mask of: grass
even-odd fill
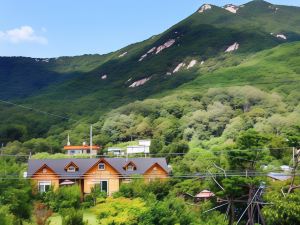
[[[88,225],[95,225],[99,224],[97,220],[97,216],[88,210],[85,212],[84,213],[84,221],[88,221]]]
[[[62,220],[60,215],[58,214],[54,214],[53,216],[49,218],[50,224],[48,225],[61,225],[62,224]]]
[[[300,45],[298,41],[297,43],[287,44],[268,50],[259,53],[249,57],[244,62],[237,66],[221,68],[212,73],[208,73],[182,86],[182,89],[190,90],[203,89],[218,87],[230,86],[250,85],[261,87],[271,90],[280,86],[286,81],[299,79],[298,73],[300,70],[299,64],[295,62],[299,60],[299,56],[295,53],[299,51]],[[289,85],[291,87],[298,87],[296,82]]]
[[[94,214],[88,209],[84,211],[83,216],[84,221],[87,221],[88,223],[88,225],[97,225],[99,224],[97,220],[97,216]],[[58,214],[54,214],[53,216],[49,218],[50,224],[48,225],[61,225],[62,223],[62,219],[60,215]]]

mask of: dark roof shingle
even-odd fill
[[[33,176],[35,172],[39,170],[45,164],[57,174],[62,178],[66,178],[70,177],[76,179],[81,177],[94,165],[99,161],[103,159],[119,172],[122,175],[144,174],[148,169],[156,163],[161,166],[164,170],[168,172],[168,166],[165,158],[127,158],[129,159],[123,158],[102,158],[82,159],[70,158],[68,159],[43,159],[39,160],[35,159],[30,159],[28,162],[28,177]],[[72,162],[78,166],[78,171],[70,173],[66,171],[65,167]],[[126,171],[123,167],[131,161],[136,165],[136,170],[132,171]]]

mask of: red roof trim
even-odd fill
[[[87,145],[83,145],[85,146],[64,146],[64,150],[89,150],[90,148],[91,147]],[[101,147],[97,145],[90,146],[93,148],[91,149],[93,150],[97,150],[101,149]]]

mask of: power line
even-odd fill
[[[181,156],[188,155],[201,155],[209,153],[218,154],[226,153],[231,152],[238,152],[245,153],[253,151],[259,151],[278,150],[292,150],[292,147],[283,147],[281,148],[271,148],[251,149],[233,149],[216,151],[206,150],[201,150],[201,152],[185,152],[187,153],[178,152],[172,153],[174,152],[168,153],[154,153],[146,154],[146,156],[170,156],[177,155]],[[34,158],[34,155],[28,154],[1,154],[0,157],[30,157],[30,156]],[[130,156],[124,155],[115,156],[115,155],[102,154],[100,155],[92,155],[95,157],[119,158],[127,158],[125,157],[131,158]],[[143,153],[130,154],[133,156],[139,156],[145,158],[145,154]],[[76,158],[80,159],[80,157],[76,156],[71,157],[73,156],[66,155],[67,157],[65,158]],[[91,156],[87,156],[82,158],[83,159],[88,158]],[[44,153],[49,153],[47,152],[41,152]]]
[[[195,175],[196,174],[176,175],[169,175],[165,177],[164,177],[157,175],[145,175],[141,176],[121,175],[107,175],[101,176],[101,179],[117,179],[115,178],[124,179],[143,179],[147,178],[152,179],[150,178],[165,179],[177,179],[181,178],[185,179],[200,178],[223,177],[225,177],[223,173],[207,173],[203,174],[199,174]],[[247,177],[251,178],[252,177],[268,177],[268,173],[261,173],[257,172],[251,173],[247,172],[241,173],[231,173],[227,174],[227,177]],[[59,176],[55,179],[56,178],[47,178],[47,180],[67,179],[69,179],[95,178],[95,174],[89,173],[88,174],[80,175],[71,175]],[[0,179],[7,180],[31,179],[35,179],[27,176],[28,177],[21,177],[18,175],[7,175],[3,177],[0,177]],[[291,174],[278,174],[278,177],[291,176]],[[300,173],[297,173],[296,176],[300,176]],[[39,175],[44,178],[46,176],[44,175]],[[36,178],[40,177],[37,175],[35,175]],[[52,175],[56,175],[58,174],[54,174]]]
[[[16,107],[22,108],[28,110],[33,111],[37,113],[39,113],[50,116],[58,118],[72,121],[77,122],[79,121],[72,119],[69,117],[58,115],[53,113],[49,113],[49,112],[37,109],[31,107],[18,104],[14,103],[9,101],[3,100],[0,99],[0,103],[1,102],[5,104],[12,105]]]

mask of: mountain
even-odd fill
[[[185,99],[189,97],[201,99],[198,104],[203,104],[203,97],[212,88],[243,86],[251,86],[267,93],[275,92],[287,99],[281,104],[291,103],[289,107],[295,107],[294,102],[300,87],[297,82],[300,72],[297,64],[300,42],[300,8],[287,6],[276,5],[260,0],[256,0],[240,6],[228,5],[221,7],[205,4],[189,17],[160,34],[143,41],[105,55],[88,55],[45,59],[18,57],[0,57],[0,99],[31,107],[31,110],[23,109],[2,102],[0,114],[0,132],[4,143],[16,139],[25,141],[38,137],[54,137],[61,143],[67,131],[73,131],[77,141],[85,137],[85,125],[92,123],[98,125],[98,142],[115,142],[127,140],[129,133],[120,139],[107,140],[107,133],[103,131],[107,118],[139,100],[149,104],[150,99],[159,99],[176,105],[173,97]],[[43,111],[73,119],[71,120],[51,116],[35,111]],[[155,113],[172,112],[176,109],[165,109],[162,105]],[[138,137],[154,136],[152,131],[141,134],[133,133]],[[153,119],[145,122],[141,119],[139,126],[155,123]],[[221,130],[211,135],[220,136],[226,127]],[[181,114],[178,119],[189,113],[182,110]],[[133,107],[130,111],[134,114],[138,109]],[[130,120],[126,126],[130,129]],[[145,120],[147,116],[141,112]],[[131,113],[124,113],[129,117]]]

